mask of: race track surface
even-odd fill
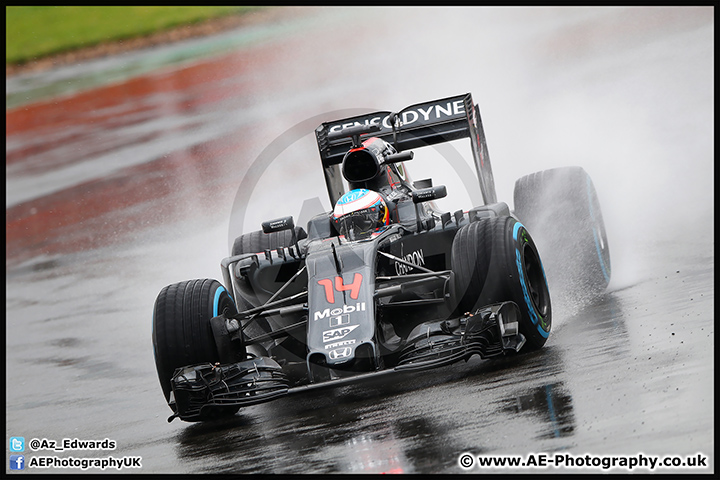
[[[132,473],[537,473],[714,472],[714,10],[694,8],[292,8],[274,20],[209,37],[6,79],[6,407],[7,473],[15,473],[10,455],[24,455],[25,471],[73,473],[80,470],[38,467],[39,458],[140,458],[141,467],[121,470]],[[291,214],[301,222],[317,211],[330,209],[312,130],[320,123],[363,111],[388,110],[468,92],[479,105],[500,200],[512,205],[514,180],[526,174],[558,166],[581,165],[592,177],[603,209],[614,273],[606,295],[590,301],[553,289],[554,328],[546,347],[534,353],[485,361],[479,359],[429,372],[398,375],[341,387],[308,392],[244,409],[228,422],[200,424],[172,422],[157,379],[152,352],[151,321],[154,299],[165,285],[193,278],[221,278],[220,264],[235,237],[260,228],[260,222]],[[479,194],[462,167],[451,161],[464,145],[418,151],[408,167],[414,179],[429,178],[448,187],[449,197],[437,203],[448,211],[470,207]],[[51,451],[47,442],[34,451],[31,440],[113,440],[115,449]],[[480,458],[522,458],[526,466],[482,467]],[[25,438],[24,452],[14,452],[11,437]],[[680,467],[650,465],[676,456]]]

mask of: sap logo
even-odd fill
[[[400,116],[400,120],[403,126],[411,125],[421,119],[424,121],[438,120],[442,118],[465,114],[464,102],[461,99],[456,101],[430,105],[425,108],[421,107],[404,111]],[[392,129],[392,115],[383,117],[379,117],[366,118],[362,123],[358,121],[335,125],[329,128],[330,133],[338,132],[351,127],[363,125],[380,125],[385,129]]]
[[[366,302],[359,302],[355,305],[344,305],[341,307],[331,309],[327,308],[322,311],[314,313],[314,320],[317,320],[325,318],[331,318],[331,325],[329,326],[334,326],[332,323],[333,322],[332,317],[340,317],[341,315],[356,312],[366,311]]]
[[[326,331],[323,332],[323,342],[325,343],[342,339],[359,326],[357,325],[347,327],[343,327]]]
[[[342,348],[330,351],[329,354],[330,359],[335,360],[350,357],[350,356],[352,352],[352,348],[350,347],[345,347],[343,348]]]
[[[424,258],[424,254],[422,249],[418,250],[402,257],[402,259],[409,263],[420,266],[425,266]],[[395,268],[397,275],[404,275],[414,268],[412,267],[395,261]]]

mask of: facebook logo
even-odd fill
[[[25,443],[24,437],[11,437],[10,440],[10,451],[15,452],[23,452]]]
[[[9,466],[11,470],[23,470],[24,468],[24,456],[22,455],[11,455],[10,457]]]

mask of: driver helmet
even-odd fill
[[[389,210],[382,196],[377,192],[362,188],[352,190],[344,194],[337,202],[332,217],[332,221],[338,233],[352,240],[368,235],[390,223]]]

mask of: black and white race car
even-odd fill
[[[173,416],[189,422],[235,414],[239,408],[296,392],[381,375],[434,368],[465,360],[476,354],[483,358],[538,349],[546,343],[552,327],[551,299],[543,263],[531,233],[541,235],[561,277],[587,292],[603,292],[610,279],[610,263],[604,225],[593,183],[581,167],[560,168],[527,175],[516,182],[513,213],[506,203],[498,202],[480,114],[469,94],[413,105],[398,112],[377,112],[321,124],[315,131],[330,200],[335,209],[315,216],[303,227],[295,226],[292,216],[264,222],[262,229],[236,238],[230,257],[221,260],[223,280],[199,279],[168,285],[157,296],[153,319],[153,345],[159,381]],[[455,212],[439,211],[434,200],[445,197],[447,189],[428,180],[410,182],[402,164],[413,159],[413,149],[468,138],[484,204]]]

